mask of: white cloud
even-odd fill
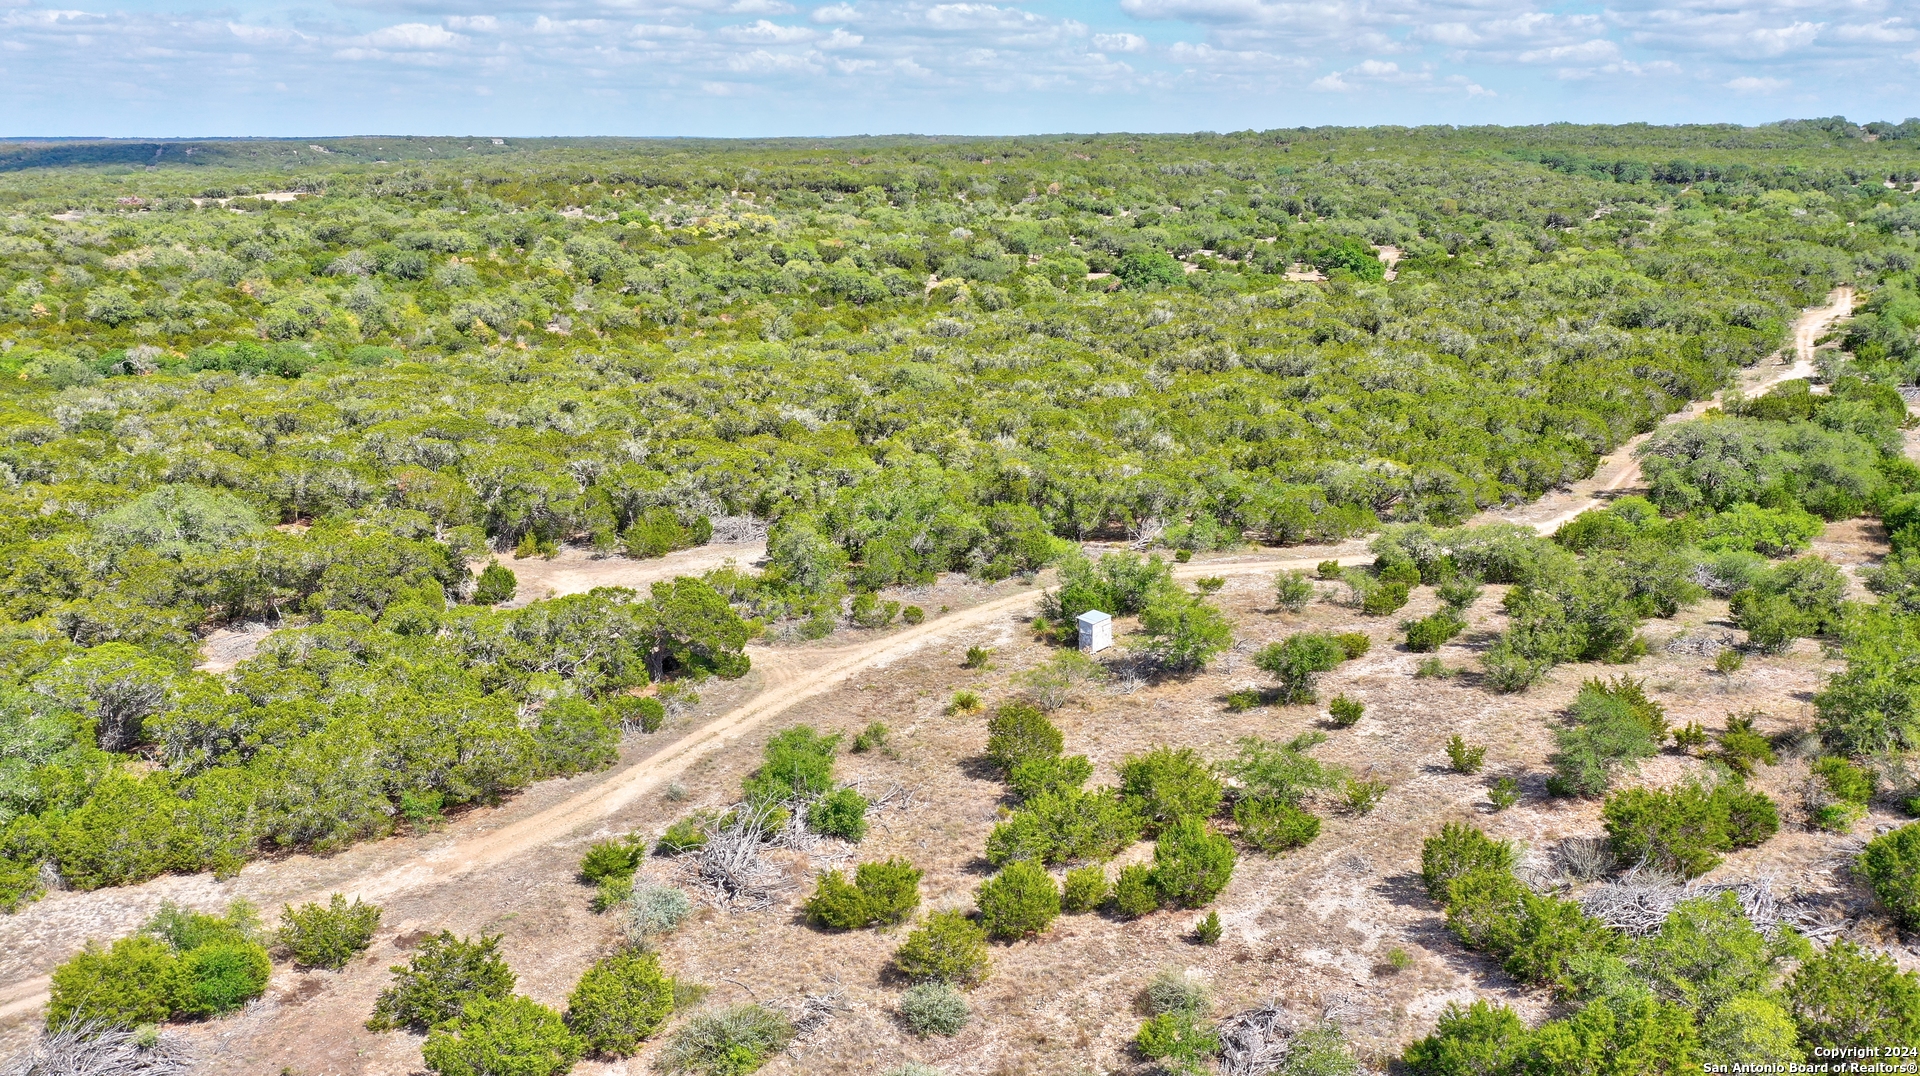
[[[1728,80],[1723,86],[1741,94],[1772,93],[1788,88],[1792,83],[1788,80],[1760,77],[1744,76]]]
[[[1524,52],[1514,57],[1517,62],[1525,64],[1595,64],[1607,62],[1619,58],[1619,49],[1613,42],[1603,39],[1595,39],[1572,45],[1564,45]]]
[[[1144,37],[1130,33],[1095,33],[1091,40],[1094,47],[1104,52],[1132,53],[1145,51],[1149,44]]]
[[[363,36],[358,43],[370,46],[377,49],[422,50],[454,47],[464,43],[467,39],[444,28],[420,23],[407,23],[384,28]]]
[[[857,18],[859,13],[852,5],[844,3],[837,3],[815,9],[809,17],[816,23],[845,22],[852,21]]]
[[[717,32],[722,39],[738,42],[767,43],[788,43],[809,41],[818,36],[816,31],[802,27],[793,27],[775,24],[762,18],[749,25],[725,27]]]

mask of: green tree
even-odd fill
[[[1210,903],[1230,881],[1237,858],[1228,839],[1216,833],[1199,817],[1180,818],[1162,830],[1155,846],[1152,884],[1165,903],[1179,907],[1198,908]]]
[[[1043,867],[1029,860],[1021,860],[1011,863],[978,888],[977,897],[984,927],[991,936],[1006,939],[1014,939],[1044,932],[1061,912],[1060,891]]]
[[[482,934],[477,940],[458,937],[448,930],[423,940],[408,964],[391,966],[392,982],[378,995],[368,1029],[378,1031],[398,1029],[429,1030],[459,1018],[469,1003],[477,999],[501,1000],[510,996],[517,979],[497,952],[501,936]]]
[[[331,895],[327,906],[310,903],[295,907],[289,904],[283,908],[278,939],[298,965],[339,970],[355,955],[368,947],[381,919],[381,908],[363,903],[357,897],[350,905],[342,894]]]
[[[674,981],[663,974],[656,953],[630,950],[598,959],[584,974],[569,997],[564,1022],[586,1052],[603,1057],[616,1058],[629,1056],[664,1025],[674,1009]]]
[[[175,953],[166,943],[151,937],[138,935],[118,940],[105,949],[90,941],[82,951],[53,971],[45,1026],[55,1028],[76,1022],[95,1021],[111,1027],[129,1027],[166,1021],[176,1008],[186,985]]]
[[[1145,650],[1174,672],[1189,672],[1203,668],[1213,657],[1228,647],[1232,640],[1230,625],[1220,610],[1205,599],[1169,592],[1154,599],[1140,614],[1140,628],[1147,638]]]
[[[454,1021],[432,1029],[421,1049],[428,1070],[442,1076],[557,1076],[570,1070],[584,1053],[582,1041],[570,1032],[558,1013],[523,996],[476,997]]]

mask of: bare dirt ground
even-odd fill
[[[766,557],[766,542],[705,545],[649,559],[635,559],[617,555],[598,554],[577,547],[565,547],[553,558],[507,556],[499,561],[515,573],[519,588],[512,604],[516,606],[547,598],[582,593],[601,586],[626,587],[644,591],[651,583],[684,575],[696,576],[731,562],[744,569],[758,567]],[[483,560],[471,565],[477,571],[486,566]]]
[[[558,1007],[584,967],[618,942],[617,924],[592,913],[572,871],[590,840],[630,830],[657,833],[687,810],[731,802],[773,731],[800,722],[850,734],[879,719],[894,730],[887,750],[841,757],[841,775],[868,790],[911,789],[910,806],[881,815],[866,843],[788,855],[789,901],[768,911],[734,914],[708,909],[661,947],[670,969],[715,987],[713,1001],[774,1000],[840,987],[848,1006],[820,1035],[767,1068],[768,1073],[879,1072],[912,1058],[956,1074],[1130,1071],[1136,992],[1160,967],[1180,968],[1213,986],[1220,1014],[1271,996],[1305,1020],[1332,1011],[1376,1062],[1391,1058],[1451,1000],[1494,995],[1541,1015],[1549,1004],[1452,940],[1413,876],[1420,842],[1444,821],[1464,817],[1540,849],[1565,836],[1599,833],[1597,805],[1544,798],[1544,767],[1554,716],[1588,675],[1643,677],[1672,720],[1723,728],[1727,714],[1758,708],[1763,732],[1808,727],[1813,693],[1836,664],[1806,641],[1782,656],[1755,656],[1730,680],[1712,675],[1706,659],[1666,653],[1664,642],[1683,632],[1732,633],[1723,603],[1709,602],[1646,629],[1655,653],[1631,669],[1564,667],[1551,683],[1519,697],[1490,694],[1471,675],[1416,680],[1418,658],[1397,645],[1396,620],[1431,611],[1427,589],[1395,618],[1367,618],[1337,601],[1332,586],[1302,615],[1273,610],[1269,577],[1279,568],[1370,560],[1358,544],[1196,558],[1179,577],[1225,576],[1219,600],[1236,623],[1236,647],[1200,677],[1149,684],[1129,694],[1097,688],[1056,714],[1071,753],[1088,753],[1105,782],[1123,757],[1166,742],[1224,757],[1240,735],[1285,738],[1314,727],[1331,733],[1319,756],[1391,782],[1385,802],[1364,817],[1321,803],[1327,825],[1314,845],[1278,859],[1247,855],[1217,906],[1228,932],[1215,949],[1186,940],[1195,913],[1161,913],[1126,923],[1097,916],[1065,916],[1045,937],[995,949],[994,977],[971,996],[977,1019],[954,1040],[914,1040],[893,1017],[899,989],[883,972],[900,933],[816,931],[797,911],[819,868],[899,854],[922,866],[927,908],[966,907],[987,869],[979,854],[1004,805],[1004,789],[972,763],[984,746],[984,719],[947,714],[952,692],[968,687],[994,705],[1018,691],[1012,677],[1050,655],[1026,628],[1038,587],[950,580],[902,598],[942,612],[918,627],[845,632],[813,644],[753,648],[754,672],[733,684],[709,683],[699,708],[659,735],[634,737],[610,771],[540,784],[498,806],[463,812],[439,829],[362,845],[331,857],[292,855],[253,863],[231,880],[192,875],[88,894],[58,893],[0,922],[0,1053],[27,1042],[45,999],[46,973],[88,939],[120,936],[168,899],[210,910],[241,896],[268,909],[338,891],[381,902],[387,914],[372,950],[338,974],[276,967],[269,995],[236,1017],[187,1027],[209,1073],[384,1074],[419,1070],[418,1038],[361,1028],[390,965],[428,931],[499,932],[524,994]],[[1782,803],[1786,829],[1766,846],[1730,857],[1714,878],[1768,874],[1818,895],[1870,939],[1895,940],[1839,867],[1860,838],[1896,820],[1876,813],[1846,838],[1807,831],[1801,809],[1805,762],[1788,757],[1755,780]],[[1266,682],[1247,658],[1260,644],[1306,628],[1367,631],[1374,649],[1327,677],[1321,697],[1346,692],[1369,706],[1354,729],[1332,730],[1319,706],[1226,711],[1226,692]],[[1877,525],[1831,526],[1816,549],[1856,568],[1885,554]],[[564,593],[606,583],[594,561],[529,562],[521,583]],[[1440,656],[1464,669],[1504,625],[1493,586],[1464,636]],[[1445,769],[1444,743],[1453,732],[1490,746],[1487,772],[1467,778]],[[1639,779],[1668,784],[1701,766],[1671,754],[1647,763]],[[1496,815],[1485,797],[1493,777],[1519,777],[1522,803]],[[583,1063],[582,1073],[645,1072],[648,1054],[623,1063]],[[994,648],[993,668],[966,671],[959,657],[974,644]],[[1414,958],[1403,972],[1384,961],[1395,946]],[[645,870],[672,881],[676,864],[653,859]],[[1150,856],[1144,841],[1118,862]]]

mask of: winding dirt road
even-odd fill
[[[574,793],[515,817],[511,807],[483,824],[454,821],[435,851],[396,867],[376,870],[291,899],[324,901],[332,891],[379,901],[398,894],[449,886],[475,871],[500,864],[564,836],[599,826],[604,820],[794,706],[834,689],[856,673],[885,665],[965,631],[1028,616],[1041,590],[1028,587],[893,633],[834,648],[783,649],[755,646],[749,652],[762,684],[753,696],[637,764],[573,779]],[[1592,478],[1516,512],[1481,515],[1475,522],[1501,521],[1531,524],[1544,533],[1637,481],[1640,469],[1632,454],[1644,436],[1631,439],[1603,460]],[[1363,538],[1337,546],[1275,554],[1239,554],[1177,566],[1175,576],[1184,579],[1311,568],[1327,558],[1349,565],[1370,561]],[[1805,312],[1795,326],[1795,362],[1757,366],[1741,387],[1751,392],[1812,371],[1814,342],[1827,326],[1851,313],[1853,291],[1840,287],[1825,306]],[[0,986],[0,1023],[15,1023],[35,1014],[46,1004],[47,976],[38,976]],[[567,570],[542,581],[551,593],[577,593],[608,582],[587,571]],[[1696,417],[1719,398],[1697,402],[1668,420]],[[272,871],[277,864],[267,863],[249,869]],[[86,900],[91,894],[64,898]]]

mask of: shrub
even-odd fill
[[[511,995],[516,979],[498,953],[500,936],[483,934],[476,940],[458,937],[448,930],[425,939],[406,966],[391,966],[392,983],[378,995],[368,1029],[378,1031],[406,1028],[428,1030],[459,1017],[465,1005],[476,998],[502,999]]]
[[[179,959],[179,991],[175,1005],[176,1011],[184,1015],[204,1017],[217,1015],[236,1010],[264,993],[271,973],[271,963],[265,947],[253,942],[234,940],[222,940],[205,943],[183,953]]]
[[[1359,701],[1343,694],[1334,698],[1329,704],[1329,714],[1334,724],[1340,727],[1350,727],[1358,722],[1365,712],[1365,705]]]
[[[796,726],[783,730],[772,738],[763,750],[763,765],[742,783],[747,801],[755,805],[823,795],[832,787],[834,760],[840,737],[836,735],[823,736],[809,726]]]
[[[1383,780],[1365,780],[1353,778],[1347,781],[1343,793],[1343,802],[1349,810],[1358,815],[1368,815],[1379,803],[1389,789],[1388,783]]]
[[[1009,772],[1020,762],[1035,758],[1056,757],[1061,754],[1064,741],[1061,733],[1038,708],[1026,703],[1015,702],[1000,706],[988,723],[987,757],[994,761],[1004,772]]]
[[[758,1070],[789,1045],[796,1033],[793,1023],[777,1011],[755,1004],[741,1004],[718,1010],[695,1013],[667,1042],[654,1065],[663,1072],[696,1076],[741,1076]]]
[[[644,843],[628,837],[593,842],[583,857],[579,867],[579,877],[588,884],[596,884],[607,879],[632,876],[646,852]]]
[[[1279,698],[1284,703],[1312,702],[1315,697],[1314,687],[1320,675],[1331,670],[1348,658],[1339,640],[1330,636],[1314,633],[1300,633],[1280,642],[1268,644],[1254,655],[1253,661],[1257,667],[1275,676],[1280,681]]]
[[[1252,737],[1240,739],[1238,755],[1222,763],[1221,770],[1241,782],[1245,795],[1297,805],[1308,790],[1337,788],[1346,774],[1339,768],[1324,765],[1304,754],[1307,750],[1326,741],[1326,733],[1314,731],[1283,744]]]
[[[1804,1043],[1825,1047],[1874,1047],[1894,1043],[1910,1045],[1920,1040],[1920,976],[1900,970],[1890,957],[1868,951],[1844,939],[1836,941],[1823,952],[1803,961],[1784,987],[1785,1000]]]
[[[1318,563],[1316,573],[1321,580],[1338,581],[1343,577],[1344,570],[1337,560],[1327,560]]]
[[[1489,1076],[1516,1072],[1528,1051],[1531,1034],[1512,1009],[1476,999],[1467,1009],[1450,1002],[1440,1016],[1433,1033],[1409,1046],[1403,1057],[1411,1076]]]
[[[814,802],[807,811],[807,825],[817,833],[856,843],[864,839],[867,828],[866,812],[869,805],[867,800],[856,790],[850,787],[843,787]]]
[[[1068,870],[1065,874],[1062,889],[1061,908],[1064,913],[1080,914],[1095,911],[1106,901],[1111,889],[1103,867],[1095,865]]]
[[[1672,733],[1672,741],[1675,747],[1685,753],[1693,753],[1704,747],[1708,741],[1708,735],[1704,728],[1696,721],[1691,721],[1686,725]]]
[[[892,962],[896,970],[914,981],[941,981],[960,987],[969,987],[983,981],[988,975],[990,965],[986,930],[959,911],[935,912],[913,931],[895,952]]]
[[[926,614],[923,608],[916,605],[906,605],[901,612],[901,618],[907,624],[912,626],[921,624],[925,619]]]
[[[627,898],[625,929],[631,945],[642,946],[650,944],[652,939],[673,932],[693,910],[691,900],[684,891],[669,885],[651,884],[639,887]]]
[[[1186,817],[1208,817],[1218,810],[1223,794],[1223,787],[1208,765],[1190,748],[1159,747],[1144,755],[1127,757],[1119,767],[1121,794],[1128,807],[1139,817],[1156,828]]]
[[[1430,656],[1421,661],[1414,674],[1416,679],[1448,679],[1455,675],[1455,670],[1437,656]]]
[[[855,879],[850,885],[839,870],[826,871],[819,876],[815,893],[808,903],[808,911],[815,920],[832,928],[846,930],[903,921],[919,904],[918,884],[923,873],[905,859],[895,858],[886,861],[861,864],[855,871]]]
[[[1829,755],[1815,760],[1810,767],[1814,775],[1820,779],[1828,794],[1840,801],[1863,807],[1869,804],[1875,791],[1875,779],[1871,772],[1842,757]]]
[[[1786,1008],[1772,997],[1755,992],[1732,997],[1704,1015],[1700,1030],[1700,1046],[1703,1054],[1733,1064],[1752,1066],[1744,1071],[1766,1071],[1762,1066],[1803,1058],[1796,1027]]]
[[[982,670],[990,667],[990,660],[992,651],[988,648],[977,646],[970,646],[966,652],[963,667],[976,670]]]
[[[1197,922],[1194,928],[1195,939],[1200,944],[1207,946],[1217,945],[1223,934],[1223,928],[1216,911],[1210,911],[1207,915]]]
[[[1172,1013],[1182,1013],[1197,1016],[1205,1016],[1212,1003],[1210,992],[1204,983],[1170,967],[1158,972],[1142,991],[1141,998],[1148,1015],[1162,1015]]]
[[[1026,759],[1015,764],[1008,776],[1008,783],[1013,792],[1024,801],[1048,794],[1078,793],[1093,773],[1093,767],[1085,755],[1059,757],[1046,756]]]
[[[1559,750],[1549,759],[1556,772],[1551,787],[1556,794],[1595,797],[1605,794],[1616,771],[1657,754],[1667,731],[1662,709],[1646,697],[1639,681],[1623,678],[1610,684],[1591,679],[1583,685],[1568,713],[1573,726],[1554,730]]]
[[[616,695],[608,704],[608,713],[626,731],[638,730],[645,733],[654,733],[663,728],[667,717],[666,707],[660,699],[650,696]]]
[[[899,1006],[900,1018],[914,1034],[923,1037],[931,1035],[951,1036],[963,1029],[970,1018],[970,1009],[964,997],[949,983],[938,981],[930,981],[917,984],[909,988],[902,997]]]
[[[650,952],[627,951],[599,959],[586,971],[569,997],[564,1022],[586,1050],[601,1057],[622,1058],[636,1052],[640,1044],[660,1029],[674,1010],[674,982],[662,973],[657,956]]]
[[[1151,880],[1163,903],[1189,908],[1200,908],[1211,902],[1231,879],[1236,859],[1232,844],[1228,839],[1214,832],[1202,819],[1189,817],[1177,821],[1163,830],[1156,842]]]
[[[700,850],[705,847],[710,837],[709,828],[713,820],[706,812],[680,818],[671,824],[655,845],[656,854],[677,855]]]
[[[1407,604],[1411,589],[1407,582],[1394,581],[1381,583],[1367,592],[1362,600],[1361,609],[1364,614],[1374,616],[1386,616],[1396,612]]]
[[[1440,583],[1436,589],[1436,595],[1446,608],[1459,615],[1478,601],[1482,593],[1481,581],[1475,577],[1461,575]]]
[[[1447,752],[1452,769],[1457,773],[1467,775],[1478,773],[1482,769],[1487,749],[1485,745],[1470,745],[1457,733],[1451,736],[1447,746]]]
[[[1402,626],[1406,633],[1408,649],[1414,652],[1429,653],[1436,651],[1464,631],[1467,626],[1465,620],[1452,610],[1444,608],[1426,617],[1403,622]]]
[[[350,905],[342,894],[333,894],[325,908],[311,902],[296,908],[288,904],[283,909],[277,941],[288,950],[295,963],[307,967],[334,969],[342,968],[355,954],[368,948],[381,919],[382,909],[355,899]]]
[[[594,894],[589,903],[590,909],[596,913],[604,913],[624,903],[632,896],[635,886],[634,877],[628,876],[604,879],[596,885]]]
[[[1159,908],[1161,899],[1159,892],[1154,883],[1153,869],[1143,864],[1135,864],[1122,867],[1114,884],[1111,899],[1115,912],[1122,916],[1132,918],[1152,913]]]
[[[985,928],[991,937],[1015,939],[1043,932],[1061,912],[1060,892],[1044,868],[1028,859],[1011,863],[978,889],[977,898]]]
[[[476,998],[459,1018],[432,1031],[421,1048],[427,1069],[442,1076],[554,1076],[569,1071],[583,1054],[583,1042],[570,1031],[558,1013],[523,996],[513,995],[501,998]]]
[[[1286,1065],[1279,1076],[1360,1076],[1368,1071],[1360,1063],[1339,1027],[1331,1023],[1323,1023],[1298,1031],[1290,1041]]]
[[[150,936],[139,935],[119,939],[106,949],[90,940],[82,951],[53,970],[46,1020],[48,1029],[94,1021],[107,1027],[126,1028],[162,1022],[173,1013],[181,992],[182,980],[178,957],[166,943]]]
[[[1496,812],[1511,808],[1519,800],[1519,788],[1517,780],[1510,776],[1502,776],[1493,782],[1488,791],[1489,802]]]
[[[517,579],[512,570],[500,564],[497,559],[490,559],[488,564],[479,575],[472,599],[476,605],[495,605],[512,600],[517,590]]]
[[[1319,833],[1321,822],[1316,815],[1282,800],[1252,796],[1241,798],[1234,806],[1234,819],[1239,828],[1241,840],[1251,848],[1272,855],[1302,847],[1314,840]]]
[[[1718,758],[1741,777],[1750,776],[1755,770],[1755,763],[1763,763],[1770,766],[1775,764],[1776,757],[1770,742],[1755,730],[1756,713],[1750,712],[1729,716],[1726,730],[1718,736],[1719,745]],[[1676,744],[1680,741],[1680,734],[1675,735]]]
[[[1365,655],[1370,650],[1371,640],[1367,634],[1359,632],[1349,632],[1333,635],[1334,641],[1339,645],[1346,660],[1353,660]]]
[[[1437,900],[1444,899],[1447,884],[1453,879],[1473,871],[1488,870],[1510,874],[1517,862],[1517,851],[1510,842],[1493,840],[1478,828],[1462,823],[1446,823],[1439,834],[1427,839],[1423,845],[1421,875],[1429,895]]]
[[[1633,789],[1609,797],[1603,808],[1603,817],[1616,858],[1625,866],[1643,862],[1692,878],[1711,869],[1721,861],[1717,852],[1756,845],[1778,831],[1777,809],[1764,794],[1728,784],[1709,791],[1694,783],[1667,790]]]
[[[1713,794],[1727,806],[1726,838],[1729,848],[1736,849],[1759,846],[1779,831],[1779,816],[1776,804],[1762,792],[1751,790],[1739,785],[1722,785]]]
[[[1156,1062],[1173,1072],[1190,1074],[1202,1072],[1204,1064],[1220,1048],[1219,1037],[1212,1027],[1191,1013],[1165,1013],[1151,1017],[1143,1023],[1135,1038],[1135,1047],[1143,1057]]]
[[[1856,862],[1856,870],[1868,883],[1902,929],[1912,931],[1920,928],[1920,823],[1904,826],[1881,835],[1868,842]]]
[[[890,729],[884,723],[876,721],[871,723],[855,737],[851,747],[852,753],[865,753],[884,747],[890,734]]]
[[[1304,572],[1294,571],[1282,571],[1275,578],[1276,602],[1279,608],[1292,613],[1302,612],[1313,598],[1315,591],[1313,584]]]
[[[1073,789],[1036,795],[990,832],[986,849],[987,859],[997,867],[1026,858],[1053,865],[1076,860],[1109,858],[1133,842],[1140,834],[1140,822],[1113,788],[1103,788],[1090,792]]]

